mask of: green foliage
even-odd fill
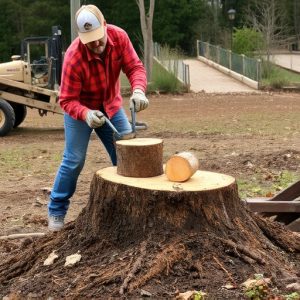
[[[246,23],[246,9],[254,1],[240,0],[221,0],[222,6],[219,1],[195,0],[168,0],[160,1],[156,0],[153,23],[153,39],[161,44],[167,44],[174,48],[178,46],[186,53],[195,53],[196,39],[222,45],[228,37],[224,34],[232,25],[236,28],[237,44],[238,53],[249,54],[252,50],[252,46],[259,47],[253,43],[255,33],[243,31],[243,27]],[[52,0],[0,0],[0,7],[1,14],[0,23],[0,62],[9,61],[11,54],[20,54],[20,44],[22,39],[28,36],[47,36],[51,34],[51,26],[59,24],[62,28],[65,49],[70,42],[70,1]],[[112,1],[90,0],[82,0],[81,4],[95,4],[102,10],[108,23],[111,23],[126,29],[137,51],[139,44],[138,40],[141,35],[140,20],[138,7],[135,1],[116,0]],[[298,18],[300,12],[294,9],[300,6],[294,7],[290,1],[276,1],[281,2],[282,14],[286,15],[286,23],[292,36],[300,30]],[[229,23],[227,12],[229,8],[236,8],[237,14],[233,24]],[[145,1],[146,9],[150,1]],[[239,27],[242,32],[240,38]]]
[[[70,14],[69,1],[51,0],[52,1],[44,0],[35,1],[25,0],[0,0],[0,9],[2,17],[0,19],[0,34],[1,38],[0,45],[0,62],[5,62],[10,61],[10,57],[14,54],[20,54],[20,48],[22,40],[26,37],[35,36],[51,36],[51,26],[58,25],[62,26],[64,41],[67,46],[69,44],[70,28]]]
[[[267,299],[270,293],[269,284],[270,281],[267,277],[265,280],[263,274],[255,274],[253,280],[249,280],[244,283],[245,287],[245,296],[250,299],[253,300],[262,300]]]
[[[154,63],[153,67],[152,82],[149,84],[148,89],[149,92],[156,92],[171,93],[175,93],[182,92],[184,89],[182,85],[177,79],[174,74],[167,72],[160,64],[156,63]]]
[[[279,89],[285,86],[296,84],[296,85],[300,84],[300,75],[290,71],[286,70],[275,65],[270,62],[263,60],[262,63],[262,86],[265,87],[271,87],[277,89]]]
[[[300,294],[298,292],[294,292],[290,294],[284,296],[285,300],[300,300]]]
[[[184,87],[183,86],[173,74],[168,72],[167,70],[158,63],[154,62],[153,68],[152,81],[148,84],[147,91],[149,93],[157,93],[155,92],[164,93],[180,93],[185,91]],[[129,95],[130,93],[130,85],[127,78],[124,73],[121,73],[121,86],[122,94],[125,95]]]
[[[162,44],[167,44],[174,48],[178,46],[186,52],[192,53],[196,46],[196,38],[200,39],[204,35],[208,37],[212,35],[213,20],[212,13],[213,15],[212,8],[207,3],[207,1],[199,0],[165,0],[163,1],[156,1],[155,6],[154,20],[153,24],[154,40]]]
[[[195,295],[194,296],[193,300],[204,300],[205,298],[206,293],[204,293],[201,291],[197,291]]]
[[[263,43],[263,38],[262,34],[250,28],[244,27],[241,29],[236,29],[233,35],[233,52],[239,54],[243,54],[249,57],[253,57],[256,51],[261,50],[263,47],[264,41]]]

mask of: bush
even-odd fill
[[[253,57],[256,51],[263,49],[264,43],[262,34],[250,28],[245,27],[241,29],[236,29],[233,35],[233,52],[239,54],[243,54],[250,57]]]
[[[273,63],[263,60],[262,63],[262,71],[263,85],[267,87],[270,87],[276,89],[280,89],[284,86],[288,86],[290,81],[288,71],[284,70],[281,68],[274,65]]]

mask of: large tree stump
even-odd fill
[[[106,227],[115,238],[129,239],[127,237],[136,238],[154,227],[160,228],[179,229],[205,228],[210,224],[219,224],[220,229],[227,228],[235,228],[231,220],[240,213],[241,204],[238,200],[235,179],[230,176],[211,172],[197,171],[189,181],[182,183],[170,182],[165,174],[159,176],[146,178],[135,178],[120,176],[116,167],[110,167],[98,171],[91,186],[92,197],[87,208],[87,219],[90,224],[86,234],[93,234],[95,238]]]
[[[232,239],[239,244],[247,246],[254,253],[256,248],[264,248],[268,245],[273,247],[271,242],[266,238],[239,197],[236,181],[233,177],[224,174],[202,171],[198,171],[188,181],[181,183],[175,183],[168,180],[165,174],[159,176],[147,178],[133,178],[121,176],[117,173],[116,167],[110,167],[97,171],[91,184],[91,191],[90,200],[82,215],[79,226],[86,236],[94,238],[104,235],[113,241],[126,244],[141,240],[151,232],[175,232],[175,235],[184,232],[189,234],[194,232],[209,233],[215,239],[217,235],[223,239]],[[300,239],[290,240],[281,232],[279,237],[271,237],[287,249],[295,248],[300,250]],[[267,260],[267,258],[257,258],[259,262]],[[257,257],[262,257],[261,253]]]
[[[136,178],[119,175],[115,166],[97,171],[91,183],[89,202],[76,220],[55,236],[47,236],[39,242],[34,242],[21,252],[10,254],[4,262],[0,263],[0,295],[4,296],[13,291],[21,291],[21,300],[33,292],[40,300],[52,297],[59,299],[81,299],[140,298],[141,289],[150,292],[153,298],[174,299],[176,291],[205,290],[211,299],[241,299],[240,284],[255,273],[262,273],[267,277],[271,277],[273,282],[278,288],[285,287],[286,282],[294,282],[299,276],[299,262],[293,252],[300,252],[300,237],[277,223],[273,223],[247,211],[246,207],[239,198],[236,181],[232,176],[198,170],[187,182],[175,183],[168,180],[165,174],[147,178]],[[80,262],[70,269],[64,267],[66,257],[79,251],[82,258]],[[55,250],[59,257],[52,266],[45,267],[42,262]],[[226,291],[222,286],[228,283],[236,289]]]

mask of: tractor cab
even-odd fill
[[[60,84],[62,63],[62,47],[61,30],[59,26],[52,26],[52,36],[50,37],[45,36],[39,37],[28,37],[23,40],[21,46],[21,55],[12,55],[12,61],[0,64],[0,79],[4,78],[20,82],[34,86],[36,86],[52,90],[57,90]]]
[[[52,37],[30,37],[23,40],[21,47],[21,55],[13,55],[10,62],[0,63],[0,136],[4,136],[9,133],[12,129],[18,127],[24,120],[26,116],[28,107],[37,109],[40,115],[43,116],[50,112],[62,114],[63,113],[58,102],[58,92],[61,79],[62,59],[62,45],[61,30],[59,26],[52,26]]]
[[[21,51],[22,51],[21,57],[25,63],[24,76],[24,83],[26,83],[50,89],[57,89],[60,83],[61,75],[62,57],[62,53],[61,30],[59,26],[52,26],[52,37],[33,37],[25,38],[22,43]]]

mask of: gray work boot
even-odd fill
[[[63,228],[64,224],[64,220],[65,216],[55,216],[52,215],[48,216],[48,229],[51,231],[59,231]]]

